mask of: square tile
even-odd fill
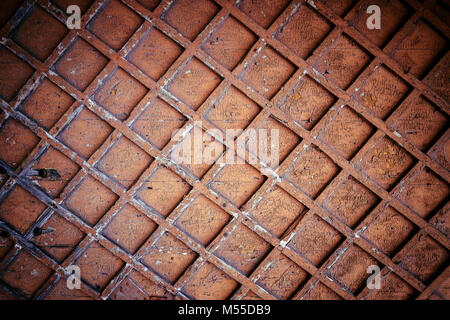
[[[427,235],[416,235],[396,256],[393,261],[426,284],[430,284],[432,280],[438,276],[448,264],[449,253],[443,246]]]
[[[422,81],[433,90],[442,98],[448,103],[450,102],[450,89],[447,84],[447,81],[450,77],[450,55],[446,54],[436,65],[432,70]]]
[[[86,28],[112,48],[119,51],[123,46],[134,33],[142,23],[143,19],[123,3],[117,0],[111,0],[101,9],[88,25]]]
[[[245,275],[249,275],[272,248],[270,244],[268,243],[242,224],[238,224],[230,233],[223,233],[220,246],[214,251],[214,254],[225,261]]]
[[[146,249],[146,255],[142,258],[144,263],[169,281],[175,283],[181,274],[186,270],[189,265],[193,263],[197,256],[198,255],[182,242],[166,231],[153,245]]]
[[[321,57],[317,63],[316,68],[317,70],[331,80],[336,83],[336,85],[343,89],[347,89],[351,84],[369,63],[371,59],[371,55],[367,52],[354,41],[345,35],[341,34],[338,39],[333,42],[332,44]]]
[[[79,171],[80,167],[70,159],[60,152],[52,147],[49,147],[39,158],[33,165],[32,169],[36,170],[43,169],[56,169],[60,177],[56,180],[52,181],[44,179],[34,181],[43,189],[52,197],[56,198],[61,193],[64,188],[75,175]]]
[[[354,228],[375,206],[379,200],[377,196],[354,178],[351,175],[334,189],[329,196],[324,202],[324,206],[351,228]]]
[[[276,236],[280,238],[293,222],[305,213],[306,207],[285,191],[276,185],[256,206],[254,210],[250,211],[249,215],[257,221],[261,226],[265,228]],[[243,210],[247,210],[247,206],[245,206]]]
[[[20,23],[13,31],[10,36],[14,41],[37,58],[42,61],[46,60],[57,46],[63,39],[68,32],[67,27],[62,23],[41,7],[38,5],[34,5],[32,9],[27,14]]]
[[[16,96],[21,88],[34,73],[34,69],[28,64],[2,45],[0,45],[0,97],[8,102],[13,100]]]
[[[367,228],[361,235],[373,243],[383,252],[390,256],[417,230],[414,224],[402,216],[401,214],[391,207],[388,207],[380,213],[377,217]]]
[[[309,6],[305,4],[298,9],[280,29],[276,37],[284,44],[292,50],[299,56],[305,60],[318,46],[323,39],[331,32],[333,25],[320,14]]]
[[[155,230],[157,226],[152,220],[129,204],[127,204],[113,217],[111,221],[102,232],[106,237],[132,254],[134,254],[150,235]]]
[[[101,146],[112,132],[113,128],[94,113],[88,109],[83,107],[81,110],[67,126],[58,136],[58,139],[85,159],[87,159]]]
[[[183,102],[189,105],[192,109],[197,110],[200,106],[218,85],[222,78],[196,58],[192,58],[184,67],[184,68],[175,75],[175,79],[170,82],[168,86],[168,90]]]
[[[147,180],[137,194],[138,198],[148,205],[152,207],[164,216],[167,216],[179,203],[191,189],[190,185],[180,177],[169,169],[165,167],[159,167]]]
[[[416,212],[424,219],[428,218],[430,214],[440,206],[447,198],[448,201],[449,189],[448,184],[433,172],[426,167],[416,176],[407,183],[400,193],[399,199],[405,203]]]
[[[242,80],[258,91],[262,95],[267,99],[271,99],[292,75],[295,72],[296,68],[293,64],[276,52],[272,47],[265,46],[249,64],[249,66],[241,73]]]
[[[166,72],[175,60],[180,56],[184,49],[156,28],[152,27],[133,49],[128,56],[128,60],[153,79],[153,80],[158,81]]]
[[[81,278],[97,291],[102,291],[120,270],[124,266],[124,262],[122,260],[115,256],[97,242],[93,241],[89,246],[85,252],[76,260],[75,264],[79,266],[81,270]]]
[[[448,127],[447,115],[439,110],[438,108],[423,96],[419,96],[416,100],[409,102],[404,111],[400,114],[393,115],[392,120],[394,122],[393,127],[421,150],[426,150],[434,140],[442,134]]]
[[[207,25],[219,11],[219,7],[212,1],[208,0],[176,0],[162,16],[163,20],[165,21],[184,36],[190,40],[193,41],[197,36]],[[189,20],[189,24],[185,22]]]
[[[287,6],[290,0],[264,0],[256,1],[248,0],[244,0],[240,1],[238,7],[242,11],[248,16],[255,21],[261,26],[266,29],[270,26]]]
[[[291,239],[288,244],[288,246],[310,261],[310,262],[319,267],[333,252],[340,243],[344,240],[344,236],[341,234],[321,218],[314,214],[310,214],[301,220],[295,231],[295,235]]]
[[[449,237],[450,233],[450,203],[448,200],[447,202],[429,221],[429,223],[433,225],[437,229],[443,233],[448,237]]]
[[[99,170],[128,189],[134,184],[139,177],[154,159],[127,138],[122,135],[106,153],[98,163],[96,166]]]
[[[160,98],[155,99],[135,121],[132,126],[133,130],[145,139],[154,145],[161,151],[170,140],[175,132],[185,124],[187,120],[183,115]]]
[[[46,209],[46,205],[26,190],[17,184],[8,194],[4,200],[0,204],[0,217],[19,231],[20,233],[25,234],[30,227]]]
[[[368,139],[375,130],[372,125],[348,107],[346,106],[339,110],[336,116],[332,118],[323,131],[319,135],[320,139],[332,147],[348,160],[352,158],[356,153]]]
[[[384,64],[374,71],[359,91],[359,94],[355,94],[355,98],[365,105],[377,116],[382,119],[384,119],[389,115],[390,115],[395,108],[410,89],[410,86],[398,76],[384,66]]]
[[[14,259],[5,272],[1,276],[2,280],[3,280],[12,287],[17,289],[27,297],[31,299],[41,286],[52,274],[52,270],[39,261],[30,254],[26,250],[22,250]]]
[[[91,226],[95,225],[106,212],[111,208],[118,198],[118,196],[102,184],[90,176],[88,175],[67,198],[64,203],[67,208],[72,211]]]
[[[0,159],[2,160],[15,169],[23,162],[38,143],[40,139],[29,129],[17,121],[12,118],[10,118],[5,121],[0,129],[0,145],[3,145],[0,149]]]
[[[95,300],[92,297],[80,289],[76,289],[76,288],[72,290],[67,287],[67,277],[62,277],[53,288],[50,289],[48,293],[43,299],[44,300]]]
[[[228,17],[213,33],[202,45],[202,49],[228,69],[232,70],[240,63],[257,39],[256,35],[233,17]]]
[[[119,68],[104,82],[102,87],[95,93],[94,100],[121,121],[127,119],[132,110],[144,97],[149,90],[123,70],[124,69]]]
[[[35,90],[28,97],[21,107],[22,112],[34,120],[47,130],[51,129],[63,115],[75,100],[52,82],[45,77]]]
[[[189,296],[199,300],[220,300],[229,298],[238,287],[239,283],[233,279],[209,262],[204,263],[186,283],[183,287],[182,291]]]
[[[214,179],[210,184],[212,188],[220,193],[234,204],[239,207],[249,200],[250,198],[265,181],[265,177],[261,175],[257,169],[246,163],[241,164],[237,163],[226,165]]]
[[[290,298],[308,278],[308,273],[284,255],[277,251],[272,251],[258,269],[261,269],[262,275],[257,281],[258,284],[279,298],[279,299],[286,300]]]
[[[238,89],[233,86],[227,87],[216,102],[207,112],[205,117],[212,122],[216,126],[223,131],[226,132],[227,129],[236,131],[231,137],[236,138],[239,134],[240,130],[244,130],[251,122],[261,110],[260,106],[254,102]]]
[[[328,275],[349,289],[353,293],[355,293],[366,283],[366,279],[370,276],[366,271],[369,266],[372,265],[378,266],[379,264],[375,259],[356,245],[352,245],[343,253],[335,263],[331,265],[327,272]]]
[[[384,269],[380,274],[381,278],[381,285],[380,289],[376,290],[367,290],[368,294],[363,297],[364,300],[407,300],[413,298],[416,293],[414,289],[403,280],[391,271],[384,271],[388,269]]]
[[[109,60],[101,53],[84,40],[80,38],[77,38],[61,57],[54,67],[56,72],[60,75],[72,85],[83,92],[106,65]]]
[[[337,99],[321,85],[308,76],[303,76],[295,87],[288,94],[279,106],[280,109],[286,113],[298,123],[307,130],[311,130],[315,124],[319,121],[329,108],[334,104]]]
[[[62,262],[75,248],[84,237],[86,235],[72,224],[58,214],[54,212],[49,219],[41,226],[34,229],[33,234],[32,242],[60,262]]]
[[[409,153],[388,137],[384,136],[376,144],[364,157],[361,163],[362,169],[383,188],[389,190],[398,182],[410,167],[414,164],[415,160]]]
[[[216,204],[201,194],[191,204],[176,221],[175,224],[186,233],[198,241],[204,246],[207,246],[218,234],[231,219],[230,215],[224,211]]]
[[[317,146],[310,145],[298,158],[285,173],[285,176],[295,184],[299,188],[311,197],[315,198],[334,177],[339,172],[339,167],[325,154],[316,147]]]
[[[443,35],[435,29],[426,20],[422,19],[416,23],[414,28],[398,45],[394,50],[391,55],[403,68],[405,72],[410,73],[420,79],[427,73],[434,64],[446,51],[448,44],[448,42]]]

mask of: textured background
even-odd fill
[[[449,261],[450,233],[448,193],[450,147],[448,125],[449,101],[449,2],[445,0],[341,0],[290,1],[162,0],[42,0],[30,1],[4,0],[0,5],[0,241],[0,299],[385,299],[450,299]],[[202,121],[203,130],[264,128],[280,130],[280,165],[267,172],[263,165],[178,164],[170,160],[170,152],[179,142],[170,139],[173,131],[180,128],[189,135],[194,121]],[[67,30],[65,8],[76,3],[83,11],[80,30]],[[68,290],[65,268],[73,264],[81,266],[82,290]],[[367,7],[373,3],[381,7],[381,30],[366,29]],[[368,290],[365,286],[369,264],[381,267],[381,290]],[[62,177],[55,181],[33,177],[33,169],[55,168]],[[232,149],[223,141],[206,139],[204,145],[219,144],[225,154]],[[248,154],[246,146],[236,146]]]

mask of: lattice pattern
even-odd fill
[[[8,10],[2,10],[0,57],[0,165],[6,171],[0,175],[0,271],[0,297],[48,299],[206,299],[411,299],[448,299],[450,232],[448,218],[449,169],[448,94],[448,3],[440,0],[306,1],[148,0],[72,0],[83,9],[82,30],[65,29],[67,0],[31,1],[5,1]],[[178,142],[170,139],[174,129],[190,130],[195,121],[202,121],[203,128],[280,128],[281,164],[270,172],[262,165],[180,165],[170,160],[170,153]],[[383,27],[380,32],[365,29],[365,9],[370,3],[381,6]],[[73,263],[82,267],[83,289],[70,291],[65,286],[65,268]],[[383,277],[382,290],[368,290],[365,286],[367,265],[380,265]],[[62,173],[59,181],[31,180],[30,169],[53,167]],[[223,156],[231,150],[225,141],[214,141],[223,145]]]

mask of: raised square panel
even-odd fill
[[[448,200],[447,202],[429,221],[429,223],[436,227],[437,229],[443,233],[448,237],[450,236],[450,203]]]
[[[337,115],[329,122],[323,132],[319,135],[320,139],[330,145],[347,159],[351,159],[367,140],[373,132],[374,130],[370,123],[369,123],[348,107],[346,106],[339,110]]]
[[[79,266],[81,270],[81,278],[84,280],[97,291],[103,290],[106,286],[120,270],[124,265],[123,261],[111,253],[97,242],[96,241],[91,243],[85,252],[76,260],[75,264]]]
[[[154,80],[159,80],[172,64],[181,54],[183,52],[183,48],[160,31],[153,27],[139,42],[136,46],[130,53],[128,56],[129,61],[135,65]]]
[[[43,250],[61,262],[72,252],[85,235],[85,234],[72,224],[58,214],[53,213],[49,219],[41,226],[34,229],[32,241]]]
[[[150,177],[144,184],[142,188],[138,191],[137,195],[143,202],[157,210],[162,216],[167,216],[178,204],[191,189],[190,185],[175,173],[165,167],[159,167]]]
[[[400,266],[405,269],[427,285],[448,265],[448,261],[449,255],[446,249],[432,238],[426,235],[416,235],[395,257],[393,261]]]
[[[188,247],[182,242],[166,231],[155,243],[145,250],[146,254],[142,259],[144,263],[169,281],[175,283],[179,277],[196,258],[197,254]]]
[[[2,146],[0,149],[0,159],[2,160],[15,169],[25,160],[28,155],[39,142],[39,138],[30,130],[22,124],[11,118],[9,118],[0,129],[0,145]]]
[[[362,297],[363,300],[404,300],[411,299],[416,293],[416,291],[398,276],[391,271],[385,271],[388,269],[384,269],[380,274],[381,278],[381,284],[380,289],[374,290],[366,290],[367,294]]]
[[[202,45],[203,50],[205,51],[216,60],[230,70],[234,69],[242,60],[254,43],[256,42],[257,38],[253,33],[238,21],[232,17],[228,17],[219,27]]]
[[[316,66],[317,70],[328,78],[336,83],[341,89],[347,89],[350,85],[370,62],[371,58],[370,54],[368,53],[354,41],[345,35],[341,34],[321,57]]]
[[[193,41],[197,36],[200,33],[219,11],[219,7],[212,1],[208,0],[178,0],[171,4],[168,10],[164,13],[162,18],[170,25],[191,41]]]
[[[144,214],[140,212],[132,206],[128,204],[123,208],[113,217],[111,221],[102,232],[107,238],[116,243],[130,253],[134,254],[156,228],[157,225]]]
[[[306,207],[291,196],[285,191],[276,185],[275,188],[266,195],[264,197],[250,213],[250,216],[254,218],[261,226],[265,228],[278,237],[281,237],[288,228],[299,216],[304,214]]]
[[[356,293],[362,286],[366,284],[366,279],[371,275],[365,271],[370,265],[374,265],[378,266],[378,262],[371,256],[356,245],[352,245],[339,257],[335,263],[331,265],[327,272],[328,275],[344,285],[352,292]]]
[[[59,133],[58,139],[76,152],[84,158],[87,159],[100,147],[111,133],[113,129],[109,124],[104,121],[88,109],[83,108],[60,134]]]
[[[322,219],[314,214],[311,214],[304,217],[297,227],[294,235],[287,245],[310,261],[316,266],[320,266],[345,237]]]
[[[55,5],[65,12],[70,5],[76,5],[80,7],[82,13],[83,13],[87,10],[94,0],[51,0]]]
[[[99,162],[97,166],[98,169],[125,187],[130,188],[154,159],[146,153],[146,152],[137,146],[127,138],[122,136],[114,144],[106,153]]]
[[[388,207],[380,213],[377,217],[367,228],[361,235],[366,238],[382,251],[388,255],[392,255],[415,231],[415,227],[412,223],[391,207]]]
[[[281,27],[280,31],[277,35],[277,37],[281,42],[294,51],[293,52],[305,60],[315,49],[320,43],[331,31],[333,25],[329,22],[320,14],[307,5],[302,5],[286,23],[286,24]]]
[[[258,1],[248,0],[244,0],[239,2],[239,9],[243,11],[244,13],[255,21],[264,28],[268,28],[276,19],[287,6],[290,0],[262,0]]]
[[[353,26],[379,47],[383,47],[388,42],[403,23],[407,20],[411,13],[410,7],[399,0],[364,0],[358,7],[356,16],[351,22]],[[381,29],[367,29],[367,19],[372,15],[365,12],[370,5],[376,5],[380,8],[381,16],[380,14],[381,25]]]
[[[316,124],[337,99],[318,83],[308,76],[304,76],[294,88],[288,94],[279,107],[283,111],[291,117],[298,123],[306,129],[309,130]]]
[[[92,226],[96,224],[100,219],[112,206],[119,197],[102,184],[90,176],[87,176],[67,198],[65,202],[66,207]]]
[[[394,50],[391,56],[403,67],[404,71],[412,74],[418,78],[422,78],[440,57],[445,53],[448,43],[444,36],[442,35],[430,25],[427,21],[423,19],[414,24],[414,28],[412,32],[405,37]]]
[[[448,184],[440,178],[428,168],[424,168],[421,172],[407,183],[400,193],[399,198],[416,212],[423,218],[426,219],[433,211],[439,207],[444,200],[448,198],[449,192]]]
[[[114,72],[112,76],[105,81],[103,86],[98,90],[94,96],[94,100],[120,120],[123,121],[128,118],[129,115],[132,110],[142,99],[148,91],[144,86],[128,74],[122,69],[119,68]]]
[[[49,278],[53,271],[39,261],[26,251],[22,250],[14,259],[12,263],[8,267],[1,275],[2,280],[11,286],[17,289],[27,297],[30,298],[34,295],[44,282]]]
[[[261,276],[258,280],[257,283],[279,298],[283,300],[289,299],[308,278],[308,274],[299,266],[278,251],[272,251],[260,266],[256,272],[261,269]]]
[[[57,197],[64,188],[80,169],[79,166],[70,159],[60,152],[52,147],[49,147],[39,158],[33,165],[32,168],[36,170],[43,169],[56,169],[60,177],[57,180],[53,181],[43,179],[36,181],[39,186],[44,189],[47,193],[53,197]]]
[[[285,174],[287,178],[293,182],[298,187],[311,197],[315,198],[333,178],[339,172],[339,167],[325,154],[316,147],[311,145],[298,157],[298,158],[287,171]]]
[[[290,153],[298,144],[301,140],[299,136],[273,117],[268,117],[258,128],[257,133],[259,136],[259,148],[258,152],[260,160],[261,160],[272,168],[276,168]],[[264,136],[260,130],[267,130],[267,140]],[[266,145],[265,147],[260,147]],[[278,136],[278,138],[274,138]]]
[[[73,291],[67,287],[67,277],[61,277],[57,284],[51,288],[47,294],[43,299],[44,300],[95,300],[91,296],[84,292],[83,290],[74,288]]]
[[[179,112],[164,101],[159,98],[152,102],[138,118],[134,122],[132,128],[137,133],[161,150],[170,140],[173,134],[185,124],[186,118]]]
[[[24,235],[30,227],[44,211],[48,207],[26,190],[17,185],[13,189],[0,204],[0,216],[3,220],[11,225]]]
[[[38,5],[35,5],[11,34],[10,37],[18,44],[40,60],[43,61],[48,57],[68,32],[66,26]]]
[[[238,287],[239,283],[224,273],[219,269],[210,263],[207,262],[202,265],[186,283],[181,290],[189,296],[199,300],[221,300],[229,298]]]
[[[201,194],[192,203],[182,214],[176,221],[176,225],[203,245],[206,246],[210,243],[230,220],[230,216],[218,206],[210,200]]]
[[[45,77],[34,92],[33,91],[21,107],[22,112],[30,117],[47,130],[51,129],[67,110],[74,101],[74,99],[57,86],[47,79]]]
[[[414,163],[414,158],[409,153],[388,137],[385,136],[376,143],[376,144],[364,157],[361,163],[362,169],[383,188],[390,190],[401,178]]]
[[[410,101],[403,112],[399,115],[393,115],[392,119],[393,123],[393,127],[421,150],[426,150],[429,145],[445,130],[448,128],[447,116],[423,96],[419,96],[415,101]]]
[[[433,90],[439,95],[448,103],[450,102],[450,88],[448,85],[448,80],[450,77],[450,54],[447,53],[443,59],[438,63],[436,65],[430,73],[424,78],[423,82]]]
[[[221,77],[197,59],[193,57],[184,67],[184,68],[175,75],[175,79],[170,82],[168,86],[169,91],[182,101],[189,105],[192,109],[197,110],[221,81]]]
[[[249,65],[242,73],[242,80],[255,89],[267,99],[271,99],[292,75],[296,69],[294,65],[279,54],[271,47],[265,46],[258,54],[249,64]]]
[[[6,100],[6,101],[10,101],[14,99],[21,88],[27,81],[30,78],[34,71],[34,69],[24,61],[22,60],[2,45],[0,45],[0,97]]]
[[[402,99],[409,90],[410,88],[407,83],[398,76],[384,66],[378,67],[364,84],[357,94],[355,94],[356,99],[364,104],[377,116],[382,119],[384,119],[389,115]]]
[[[211,183],[211,187],[219,192],[234,204],[239,207],[249,200],[253,194],[263,183],[265,179],[255,168],[246,163],[242,164],[236,163],[234,164],[230,164],[224,167]]]
[[[243,130],[247,127],[260,111],[261,107],[254,102],[239,90],[233,86],[226,88],[217,102],[207,111],[206,118],[223,131],[226,132],[227,129],[231,130],[235,130],[232,135],[229,131],[231,137],[235,138],[239,135],[239,131]]]
[[[257,235],[245,226],[240,224],[229,233],[222,234],[222,238],[220,241],[220,245],[214,252],[215,255],[227,262],[244,274],[248,275],[255,269],[258,264],[271,249],[271,245]]]
[[[349,177],[336,187],[336,188],[327,199],[324,203],[324,206],[351,228],[355,227],[370,211],[377,203],[379,199],[376,195],[352,177],[350,175]]]
[[[110,0],[93,19],[89,24],[87,28],[100,39],[102,40],[112,48],[118,51],[128,40],[142,23],[143,19],[121,2],[117,0]]]
[[[69,48],[60,59],[55,66],[55,70],[59,74],[71,84],[80,90],[84,91],[106,65],[108,61],[106,57],[84,40],[78,37],[73,44]]]

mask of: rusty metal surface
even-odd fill
[[[450,145],[448,127],[449,99],[449,4],[447,0],[242,1],[214,0],[48,0],[23,1],[7,0],[0,4],[0,168],[0,299],[450,299],[449,266],[450,231],[448,195]],[[221,164],[217,162],[187,165],[173,161],[170,154],[180,142],[170,137],[177,128],[188,134],[200,120],[203,131],[214,128],[228,129],[274,128],[280,130],[280,165],[267,169],[264,163]],[[80,30],[67,30],[65,8],[70,4],[79,5],[83,12]],[[381,7],[382,29],[367,30],[365,9],[373,3]],[[67,266],[81,267],[82,288],[71,290],[66,286]],[[381,268],[382,288],[374,290],[365,286],[371,264]],[[235,151],[224,141],[214,140],[224,154]],[[235,146],[247,155],[246,146]]]

